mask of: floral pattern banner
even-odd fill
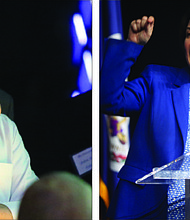
[[[107,122],[109,139],[109,143],[110,145],[109,149],[110,157],[110,168],[112,171],[119,172],[119,171],[124,164],[129,150],[129,119],[128,117],[112,116],[107,116]]]

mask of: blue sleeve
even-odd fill
[[[144,46],[136,44],[132,42],[121,40],[110,39],[106,43],[105,50],[105,54],[104,58],[101,72],[100,85],[100,93],[101,109],[103,113],[107,114],[125,116],[130,116],[131,111],[139,111],[142,107],[145,101],[148,89],[147,90],[148,84],[144,77],[140,77],[130,82],[126,82],[126,78],[127,78],[130,72],[131,68],[136,61]]]

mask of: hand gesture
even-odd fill
[[[128,38],[127,40],[138,44],[145,45],[149,40],[152,34],[154,25],[154,18],[153,16],[147,17],[148,16],[143,16],[142,19],[133,20],[130,25],[129,29]]]

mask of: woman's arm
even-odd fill
[[[136,61],[143,48],[143,44],[149,40],[152,34],[154,22],[154,18],[150,17],[148,18],[144,16],[141,20],[132,21],[129,30],[128,39],[127,41],[121,40],[116,40],[110,39],[106,42],[105,47],[105,54],[102,67],[101,74],[101,83],[100,87],[101,101],[101,105],[103,113],[115,115],[129,116],[131,111],[136,111],[140,110],[145,101],[146,95],[146,88],[147,84],[142,77],[132,82],[125,82],[125,80],[128,76],[130,72],[131,68]]]

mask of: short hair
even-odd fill
[[[18,217],[19,220],[34,220],[38,219],[43,220],[48,220],[52,219],[56,220],[67,219],[91,219],[92,203],[91,199],[92,195],[91,185],[86,182],[79,177],[67,172],[54,172],[44,176],[39,180],[30,186],[26,191],[21,202]]]

